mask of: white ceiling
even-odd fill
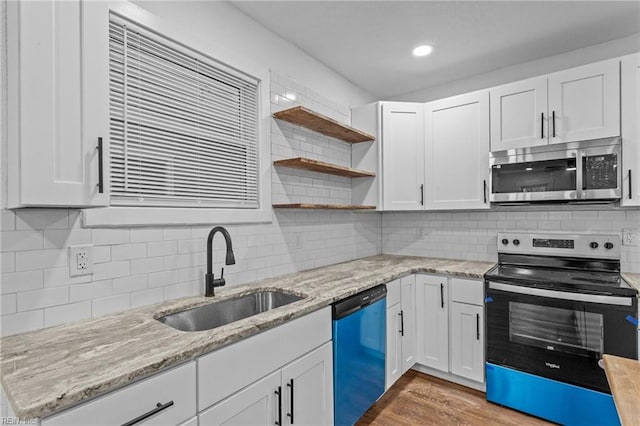
[[[518,1],[504,2],[468,1],[231,1],[234,6],[270,30],[293,43],[355,84],[382,99],[472,76],[478,74],[640,33],[640,1]],[[417,59],[410,54],[413,47],[423,43],[434,45],[434,52],[429,56]]]

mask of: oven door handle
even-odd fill
[[[632,306],[632,298],[619,296],[607,296],[568,292],[520,286],[493,282],[489,282],[489,289],[514,293],[565,300],[615,305],[628,306]]]

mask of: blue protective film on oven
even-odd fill
[[[545,419],[568,426],[579,425],[621,425],[618,416],[612,396],[607,394],[500,366],[486,363],[486,400],[505,406]]]
[[[633,317],[634,316],[628,315],[627,314],[626,320],[632,324],[636,326],[640,325],[638,319]]]

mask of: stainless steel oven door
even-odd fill
[[[501,365],[548,378],[604,392],[610,392],[601,362],[604,353],[637,359],[637,334],[635,326],[627,321],[627,315],[637,315],[637,298],[564,292],[507,283],[488,281],[486,285],[488,301],[486,306],[487,318],[487,361],[494,364]]]

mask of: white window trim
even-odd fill
[[[138,25],[160,34],[176,42],[187,46],[259,81],[259,126],[258,156],[259,162],[258,190],[259,209],[202,208],[140,207],[109,207],[86,209],[82,210],[83,226],[88,227],[115,227],[138,226],[217,224],[261,223],[272,222],[271,190],[270,101],[269,93],[270,87],[269,70],[236,52],[230,51],[219,44],[203,38],[189,29],[158,17],[127,1],[116,1],[109,4],[110,12],[133,21]]]

